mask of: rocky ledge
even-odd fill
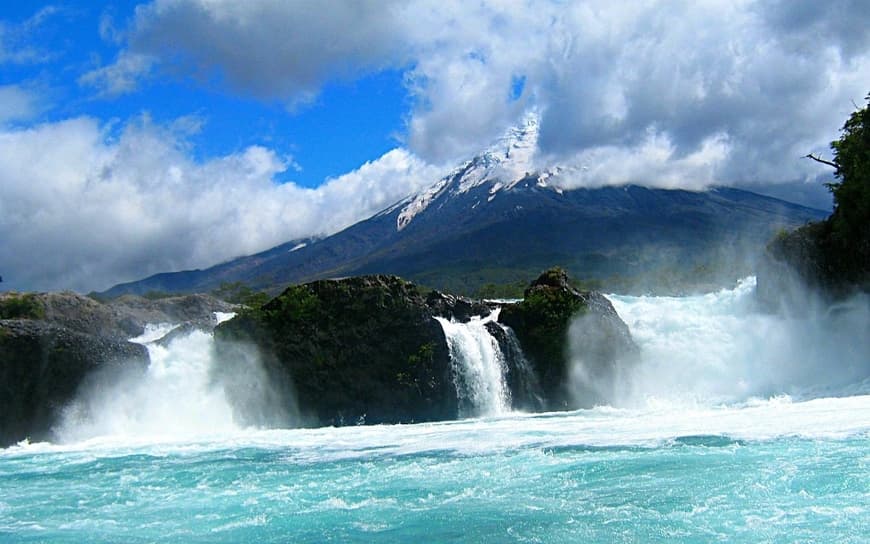
[[[148,363],[147,349],[141,345],[77,331],[44,321],[19,319],[21,320],[0,320],[0,448],[27,438],[33,441],[51,440],[51,430],[65,405],[73,399],[79,386],[89,374],[99,369],[133,364],[144,369]]]
[[[235,306],[205,295],[194,295],[151,300],[140,297],[124,297],[105,303],[70,292],[58,293],[0,293],[0,448],[25,439],[36,441],[52,439],[52,430],[64,406],[73,400],[78,389],[92,373],[131,365],[145,370],[149,361],[146,347],[126,340],[142,334],[147,323],[177,323],[186,328],[196,327],[210,329],[214,327],[213,312],[234,310]]]
[[[522,303],[506,304],[470,300],[433,291],[425,293],[414,284],[397,277],[379,275],[320,281],[294,286],[260,308],[244,312],[215,329],[217,353],[229,360],[238,342],[256,345],[274,382],[289,384],[304,418],[312,425],[397,423],[453,419],[460,413],[447,339],[435,316],[463,322],[487,315],[501,306],[501,322],[512,327],[521,346],[513,346],[506,330],[492,324],[490,330],[506,354],[506,375],[513,407],[527,409],[563,409],[577,407],[578,399],[570,396],[565,386],[571,362],[567,350],[568,330],[575,317],[589,316],[593,325],[580,334],[580,346],[603,372],[615,358],[636,350],[627,328],[605,297],[595,292],[581,292],[570,286],[564,270],[547,271],[530,286]],[[582,405],[595,403],[592,398],[578,401]],[[519,361],[524,351],[529,360]]]

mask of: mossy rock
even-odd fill
[[[556,410],[591,405],[600,399],[580,399],[567,385],[572,362],[569,350],[569,340],[581,345],[594,365],[604,369],[612,367],[618,359],[635,354],[637,350],[626,325],[619,317],[610,302],[602,294],[592,291],[581,291],[573,287],[565,270],[554,267],[541,274],[525,291],[525,298],[520,302],[505,306],[500,315],[500,321],[513,329],[526,355],[535,367],[548,409]],[[589,316],[594,322],[594,339],[569,339],[569,331],[573,321],[582,316]]]

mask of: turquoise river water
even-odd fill
[[[208,356],[197,359],[190,354],[209,348],[206,334],[155,359],[154,380],[91,398],[89,406],[104,411],[97,418],[71,417],[58,432],[58,443],[25,443],[0,451],[0,543],[274,542],[870,542],[870,397],[867,393],[867,339],[832,339],[825,322],[850,334],[867,326],[866,308],[860,304],[817,318],[789,320],[755,312],[747,297],[751,284],[709,295],[683,298],[611,297],[643,351],[643,362],[611,387],[615,405],[571,412],[539,414],[507,413],[443,423],[308,429],[246,429],[234,425],[219,396],[199,389],[210,385],[197,377],[208,370]]]

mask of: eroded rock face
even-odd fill
[[[0,320],[0,448],[28,438],[35,441],[52,439],[52,428],[65,405],[72,400],[78,388],[90,373],[100,369],[133,365],[145,370],[148,363],[148,354],[144,346],[116,339],[88,334],[41,320]]]
[[[866,225],[861,233],[849,240],[838,239],[833,230],[831,218],[827,220],[811,223],[793,231],[779,235],[769,243],[757,269],[757,294],[761,303],[773,310],[800,311],[806,304],[805,298],[809,295],[820,297],[825,303],[843,299],[860,292],[870,293],[870,224]]]
[[[115,321],[127,334],[134,336],[141,334],[146,324],[153,323],[175,323],[210,331],[215,325],[214,312],[230,313],[239,310],[238,305],[228,303],[206,294],[192,294],[152,300],[137,296],[127,295],[112,300],[107,303],[113,313]]]
[[[618,315],[610,302],[602,294],[592,291],[580,291],[572,287],[564,270],[552,269],[545,272],[525,290],[523,301],[505,306],[500,314],[500,321],[514,330],[524,352],[537,373],[546,409],[557,410],[591,406],[602,401],[591,391],[574,391],[569,388],[569,373],[574,362],[571,357],[582,357],[585,364],[606,379],[617,363],[623,363],[636,357],[637,350],[627,326]]]
[[[0,305],[7,301],[26,298],[34,307],[34,311],[22,317],[41,320],[79,332],[112,338],[125,339],[143,334],[145,324],[171,323],[184,324],[210,331],[215,325],[214,312],[235,312],[239,307],[208,295],[200,294],[177,296],[153,300],[138,296],[128,295],[103,303],[86,296],[71,292],[54,293],[36,293],[28,294],[8,293],[0,294]]]

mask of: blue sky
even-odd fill
[[[58,3],[21,2],[2,8],[4,24],[20,35],[20,45],[33,48],[33,54],[45,58],[37,62],[10,63],[4,66],[0,85],[16,84],[35,89],[45,94],[42,111],[27,122],[53,121],[84,114],[104,120],[124,120],[147,112],[157,123],[170,123],[179,117],[194,116],[203,124],[203,131],[189,138],[194,156],[201,160],[242,150],[251,145],[265,145],[292,159],[293,167],[279,177],[279,181],[292,181],[307,187],[319,186],[326,178],[344,174],[398,146],[404,117],[411,100],[402,84],[402,70],[391,69],[364,75],[353,80],[327,81],[310,103],[292,108],[279,98],[263,99],[228,89],[218,81],[199,81],[186,74],[170,74],[150,80],[136,92],[105,96],[78,81],[81,75],[113,59],[118,53],[119,45],[101,30],[101,23],[122,26],[133,17],[137,1],[100,3],[96,2]]]
[[[714,185],[738,186],[822,207],[831,205],[823,186],[830,173],[801,157],[809,152],[830,156],[828,145],[845,119],[870,89],[870,4],[862,0],[832,0],[822,10],[810,0],[659,2],[626,5],[605,1],[445,1],[351,0],[331,2],[154,0],[113,2],[6,2],[0,9],[0,232],[2,289],[98,289],[164,271],[204,267],[294,239],[333,233],[423,188],[488,145],[530,111],[539,116],[540,133],[534,163],[569,167],[560,181],[566,188],[628,183],[699,190]]]

